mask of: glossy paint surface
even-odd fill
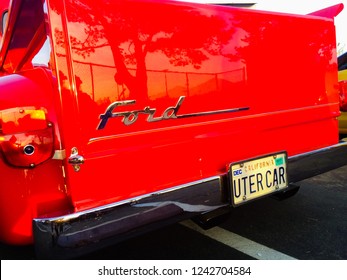
[[[36,217],[50,217],[116,202],[218,175],[225,174],[230,163],[284,150],[290,156],[335,144],[338,140],[336,118],[339,114],[339,107],[334,25],[332,20],[310,16],[294,16],[215,6],[163,1],[109,1],[35,0],[29,1],[13,0],[17,12],[25,11],[17,24],[11,22],[12,38],[4,40],[6,49],[1,50],[0,112],[30,106],[45,112],[44,120],[51,123],[54,134],[54,158],[30,169],[10,166],[2,154],[0,162],[1,177],[0,182],[0,221],[3,226],[0,239],[9,243],[24,244],[32,241],[32,219]],[[78,172],[68,161],[72,148],[85,159]],[[18,131],[4,125],[0,136],[7,138],[9,133],[26,133],[31,130],[26,126],[25,131]]]
[[[68,198],[63,171],[63,164],[61,160],[52,159],[53,152],[60,149],[56,112],[53,106],[52,95],[53,91],[51,77],[45,70],[39,68],[9,75],[0,78],[1,93],[0,98],[0,144],[1,148],[0,159],[0,168],[1,172],[0,181],[0,221],[2,225],[0,233],[0,241],[15,244],[27,244],[32,243],[32,218],[56,215],[69,212],[72,208]],[[34,154],[27,155],[23,153],[24,149],[29,144],[35,148]],[[29,115],[29,108],[34,108]],[[30,167],[33,163],[34,167]]]
[[[50,53],[46,51],[47,47],[47,35],[45,28],[44,4],[41,0],[33,1],[13,0],[10,9],[9,26],[2,45],[0,60],[1,69],[0,74],[0,140],[1,144],[0,159],[0,221],[1,225],[0,238],[1,242],[16,244],[28,244],[33,242],[32,229],[32,220],[36,217],[44,217],[63,214],[72,211],[65,182],[62,157],[57,157],[61,148],[60,134],[58,124],[60,103],[57,82],[48,66]]]
[[[76,211],[153,192],[181,184],[224,173],[230,162],[284,150],[293,155],[336,143],[338,107],[336,61],[333,20],[309,16],[293,16],[215,6],[159,1],[49,1],[50,22],[63,107],[64,139],[68,153],[75,146],[86,161],[76,173],[70,165],[67,170],[71,195]]]

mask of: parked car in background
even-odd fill
[[[342,55],[338,57],[338,75],[339,85],[341,104],[340,109],[341,107],[341,116],[338,118],[339,122],[339,130],[340,134],[344,135],[347,134],[347,102],[346,98],[347,92],[347,52]]]

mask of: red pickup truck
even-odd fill
[[[191,218],[206,227],[211,226],[220,215],[244,204],[266,196],[288,197],[297,191],[296,182],[347,164],[347,142],[339,142],[337,118],[340,114],[338,84],[334,18],[343,8],[342,4],[307,15],[294,15],[214,5],[152,0],[119,0],[113,1],[73,0],[12,0],[10,6],[7,0],[1,2],[0,96],[0,241],[11,244],[34,244],[39,258],[65,258],[94,250],[170,223]]]

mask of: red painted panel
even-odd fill
[[[334,25],[332,20],[310,16],[293,16],[225,7],[162,1],[55,1],[49,2],[50,24],[53,33],[56,70],[59,74],[63,113],[63,137],[67,152],[74,146],[86,160],[78,173],[68,166],[67,176],[74,205],[79,210],[137,196],[143,194],[223,173],[230,162],[282,150],[291,155],[334,144],[338,141],[336,117],[339,113],[338,103]]]
[[[39,68],[34,70],[26,71],[19,74],[13,74],[1,78],[0,115],[0,168],[1,172],[0,181],[0,222],[2,226],[0,233],[0,241],[15,244],[28,244],[32,242],[32,222],[33,218],[66,214],[72,210],[66,187],[62,160],[51,159],[55,150],[59,150],[61,146],[56,113],[51,96],[55,91],[52,86],[52,78],[48,72]],[[30,144],[36,149],[32,155],[26,155],[22,152],[26,144]],[[32,110],[30,115],[28,108],[37,108],[37,110]],[[13,122],[10,126],[8,121],[12,118]]]

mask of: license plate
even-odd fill
[[[229,169],[231,181],[231,186],[232,202],[234,206],[237,206],[250,201],[267,195],[284,189],[288,187],[287,170],[287,155],[284,151],[279,153],[270,155],[237,163],[231,164]]]

